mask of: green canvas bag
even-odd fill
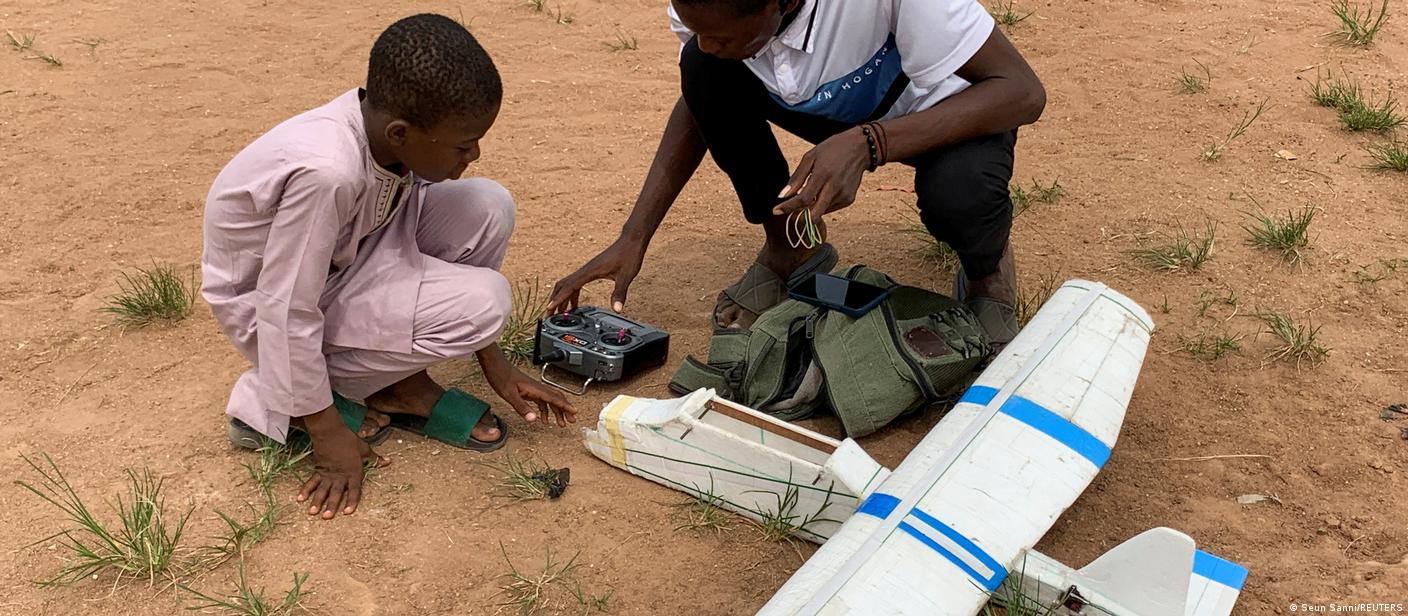
[[[889,298],[858,319],[790,298],[761,314],[750,330],[718,329],[711,338],[707,362],[689,356],[674,375],[669,387],[680,395],[705,387],[713,388],[719,396],[791,422],[829,408],[840,419],[849,437],[868,435],[899,416],[946,397],[967,382],[969,373],[992,349],[973,312],[954,299],[922,288],[899,284],[886,274],[859,264],[834,270],[836,275],[890,289]]]

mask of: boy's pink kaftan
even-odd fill
[[[332,405],[331,391],[360,399],[437,362],[470,355],[496,341],[512,308],[509,284],[499,271],[514,224],[514,205],[510,194],[496,182],[480,178],[430,184],[409,175],[398,177],[372,161],[363,122],[359,90],[352,90],[323,106],[281,123],[240,152],[217,177],[208,195],[205,214],[202,293],[226,335],[253,366],[236,381],[226,412],[273,439],[284,442],[290,417],[308,415]]]

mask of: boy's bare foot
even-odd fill
[[[368,420],[372,418],[375,408],[379,425],[386,425],[391,421],[386,413],[415,415],[421,417],[429,417],[431,410],[444,395],[445,389],[433,381],[425,371],[421,371],[367,397],[365,401],[368,408]],[[497,441],[501,436],[492,413],[485,413],[471,432],[472,438],[487,443]]]

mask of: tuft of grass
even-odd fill
[[[575,17],[569,13],[563,13],[560,7],[554,11],[554,18],[557,24],[562,25],[570,25],[575,21]]]
[[[88,54],[95,57],[97,48],[102,44],[107,42],[106,39],[98,38],[88,38],[84,39],[76,39],[74,40],[88,48]]]
[[[1193,94],[1205,92],[1211,80],[1211,76],[1209,68],[1196,59],[1193,60],[1202,71],[1203,76],[1188,72],[1186,69],[1181,70],[1177,79],[1178,91],[1185,94]]]
[[[511,571],[502,576],[506,581],[500,587],[500,594],[506,595],[506,600],[498,607],[517,607],[522,616],[534,616],[553,606],[552,595],[552,587],[559,586],[572,591],[576,594],[581,593],[580,586],[576,584],[575,573],[580,552],[575,553],[566,563],[557,563],[551,548],[547,548],[545,561],[542,568],[530,574],[521,571],[511,562],[501,541],[501,551]]]
[[[574,595],[583,614],[596,613],[609,613],[609,602],[614,594],[614,589],[608,589],[606,592],[599,595],[593,595],[583,590],[579,583],[574,590]]]
[[[544,12],[546,7],[546,0],[526,0],[525,4],[535,12]]]
[[[1314,207],[1308,205],[1298,211],[1288,211],[1281,215],[1269,215],[1262,212],[1248,213],[1254,222],[1242,225],[1249,235],[1248,242],[1254,246],[1279,251],[1286,263],[1299,264],[1303,258],[1301,250],[1309,244],[1308,229],[1313,221],[1316,211]]]
[[[956,252],[949,245],[934,238],[924,225],[917,223],[911,223],[901,231],[918,239],[921,243],[914,251],[925,263],[942,270],[951,270],[957,266],[959,262]]]
[[[722,508],[724,501],[721,497],[715,494],[711,476],[711,482],[709,490],[705,491],[696,487],[697,496],[683,503],[674,506],[684,519],[682,523],[675,527],[676,532],[682,530],[713,532],[718,536],[733,529],[730,523],[731,516],[728,511]]]
[[[821,517],[830,505],[831,492],[829,488],[822,506],[812,515],[802,515],[794,512],[800,501],[800,489],[791,483],[790,475],[788,486],[782,495],[770,491],[756,490],[750,492],[769,492],[777,501],[777,508],[772,510],[766,509],[756,512],[761,518],[757,525],[766,540],[774,542],[791,541],[794,534],[800,532],[810,532],[808,528],[814,524],[826,522],[840,523],[840,521]]]
[[[1340,29],[1335,33],[1348,45],[1365,46],[1371,44],[1388,19],[1388,0],[1383,0],[1377,12],[1372,0],[1364,8],[1357,4],[1351,5],[1349,0],[1331,0],[1331,12],[1340,20]]]
[[[293,586],[285,594],[281,601],[274,603],[264,597],[263,589],[256,590],[249,587],[246,578],[243,563],[238,566],[238,579],[236,588],[222,597],[215,597],[194,589],[184,584],[177,584],[178,588],[190,594],[199,603],[185,608],[190,611],[198,611],[216,609],[223,613],[245,616],[284,616],[292,613],[300,604],[304,584],[309,576],[307,573],[293,573]]]
[[[1053,204],[1060,200],[1065,194],[1065,189],[1057,181],[1053,180],[1050,186],[1043,186],[1038,180],[1033,180],[1031,188],[1026,189],[1014,183],[1009,186],[1010,196],[1014,209],[1014,218],[1020,215],[1037,203]]]
[[[1166,244],[1143,247],[1134,251],[1134,255],[1154,269],[1170,271],[1198,269],[1211,258],[1215,241],[1216,223],[1208,219],[1206,223],[1205,233],[1202,237],[1191,234],[1180,225],[1175,233]]]
[[[49,455],[42,453],[44,466],[24,455],[23,460],[42,478],[37,486],[24,481],[15,482],[59,509],[71,526],[31,544],[36,545],[57,539],[71,560],[52,577],[39,583],[44,586],[66,585],[110,571],[116,572],[118,581],[125,577],[144,578],[153,583],[158,576],[171,576],[182,534],[195,505],[178,515],[168,514],[162,490],[164,479],[155,478],[146,468],[140,473],[130,469],[125,470],[128,480],[127,497],[117,496],[114,508],[118,518],[118,526],[109,527],[95,517]]]
[[[1331,349],[1320,344],[1316,339],[1321,327],[1310,324],[1297,324],[1285,313],[1265,312],[1254,315],[1263,322],[1270,334],[1280,340],[1280,344],[1269,354],[1268,359],[1274,360],[1287,359],[1294,359],[1298,365],[1303,361],[1318,363],[1327,357]]]
[[[1167,295],[1166,294],[1162,296],[1162,301],[1158,308],[1161,314],[1171,314],[1171,307],[1168,301]]]
[[[989,601],[983,608],[982,616],[998,616],[993,607],[1000,609],[1002,616],[1055,616],[1066,611],[1060,609],[1067,597],[1064,594],[1051,604],[1043,604],[1025,588],[1025,558],[1021,570],[1008,575],[996,591],[989,593]]]
[[[1386,171],[1408,172],[1408,145],[1397,141],[1387,143],[1366,145],[1365,148],[1372,160],[1371,169]]]
[[[1225,333],[1210,334],[1201,332],[1196,339],[1182,339],[1181,350],[1202,361],[1215,361],[1231,353],[1240,351],[1241,347],[1240,342],[1242,335],[1231,336]]]
[[[34,58],[42,61],[52,66],[57,67],[63,66],[63,62],[58,58],[50,53],[39,50],[34,50]]]
[[[304,441],[288,444],[281,444],[271,439],[262,438],[260,448],[256,451],[260,458],[254,464],[246,463],[244,465],[251,479],[263,492],[268,493],[279,478],[285,474],[290,474],[301,481],[302,476],[297,467],[312,453],[311,443]]]
[[[1214,305],[1220,305],[1231,306],[1235,310],[1238,306],[1238,299],[1235,293],[1230,291],[1225,295],[1215,295],[1205,291],[1200,293],[1199,297],[1196,301],[1198,317],[1205,317],[1210,307]]]
[[[1036,288],[1029,291],[1020,284],[1017,285],[1015,301],[1014,305],[1019,325],[1024,327],[1035,315],[1059,286],[1060,279],[1058,274],[1043,275],[1038,279]]]
[[[1356,102],[1346,101],[1343,106],[1338,107],[1338,117],[1349,131],[1366,131],[1385,134],[1408,123],[1408,119],[1397,111],[1398,101],[1389,93],[1380,103],[1372,103],[1363,100]]]
[[[35,40],[35,35],[29,34],[16,36],[12,31],[5,31],[7,42],[14,50],[23,52],[33,48]]]
[[[1017,25],[1032,15],[1036,11],[1032,11],[1025,14],[1021,14],[1015,9],[1014,0],[996,0],[989,11],[993,18],[1000,24],[1009,28]]]
[[[1201,154],[1201,158],[1205,161],[1212,162],[1220,159],[1225,150],[1229,147],[1233,140],[1243,135],[1246,131],[1260,116],[1264,110],[1268,100],[1263,100],[1254,112],[1246,112],[1241,122],[1220,142],[1212,142]]]
[[[1347,75],[1342,78],[1337,78],[1327,73],[1323,76],[1317,74],[1317,78],[1309,93],[1313,101],[1322,106],[1337,109],[1347,109],[1363,105],[1363,97],[1358,83],[1349,79]]]
[[[561,493],[561,489],[565,486],[567,469],[554,469],[537,460],[517,457],[509,454],[502,464],[481,463],[502,474],[504,478],[498,487],[507,492],[506,496],[516,502],[554,498]]]
[[[628,51],[633,51],[638,49],[638,44],[637,37],[632,34],[627,34],[618,30],[616,33],[616,41],[603,41],[603,45],[613,52]]]
[[[226,530],[212,537],[217,542],[202,549],[205,553],[200,565],[204,567],[214,567],[232,558],[238,558],[242,564],[245,554],[258,543],[269,536],[276,527],[283,508],[277,502],[271,490],[265,489],[263,493],[263,504],[258,506],[253,503],[246,503],[246,507],[252,515],[247,523],[216,509],[215,513],[226,526]]]
[[[194,306],[196,290],[193,267],[189,277],[183,277],[177,273],[174,267],[153,265],[150,269],[138,268],[137,274],[122,273],[123,281],[119,282],[120,292],[109,300],[109,304],[100,311],[114,314],[121,325],[129,327],[142,327],[157,321],[177,321],[190,314]]]
[[[522,365],[531,362],[537,336],[539,316],[546,310],[549,295],[545,293],[538,279],[534,278],[531,282],[521,280],[515,284],[513,294],[513,311],[501,335],[500,346],[508,359],[516,365]]]

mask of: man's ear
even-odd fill
[[[405,120],[397,119],[387,123],[384,130],[384,134],[389,144],[397,147],[401,147],[405,144],[410,126]]]

